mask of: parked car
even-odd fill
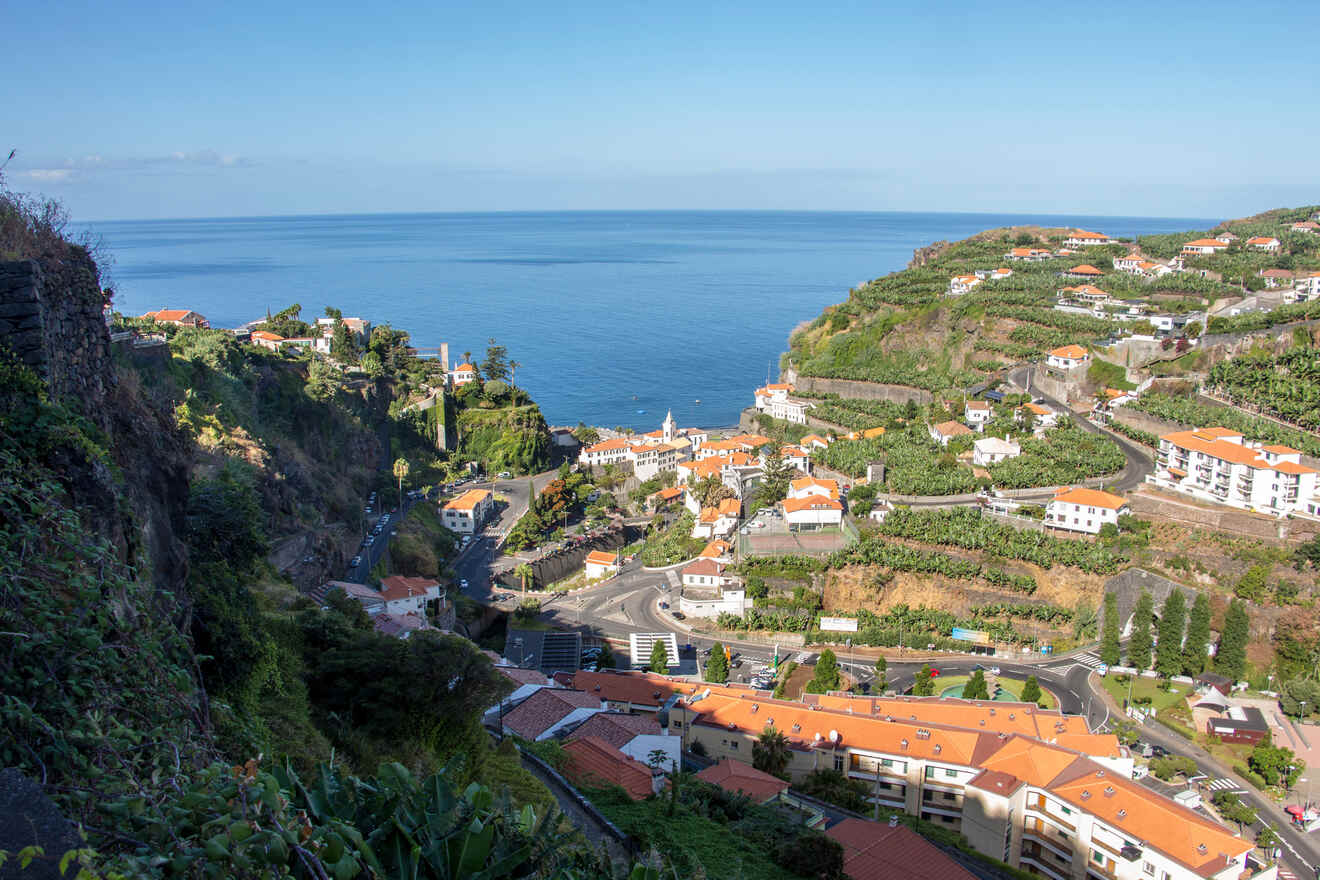
[[[460,579],[459,583],[460,589],[467,589],[470,583],[465,579]]]
[[[662,609],[669,609],[669,602],[661,601],[658,606]]]
[[[677,620],[684,620],[685,616],[682,612],[674,611],[672,613],[672,617]]]
[[[504,480],[508,480],[512,478],[511,472],[503,471],[498,474],[498,479]]]
[[[940,670],[936,668],[932,668],[930,671],[930,675],[932,678],[940,676]]]
[[[356,568],[361,564],[362,558],[360,555],[355,555],[350,561],[350,568]]]

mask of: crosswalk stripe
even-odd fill
[[[1208,783],[1206,786],[1212,790],[1220,790],[1237,789],[1239,786],[1235,781],[1229,778],[1216,778]]]

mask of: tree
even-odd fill
[[[1249,620],[1244,602],[1235,598],[1230,604],[1225,616],[1225,620],[1215,661],[1215,667],[1218,672],[1236,681],[1244,675],[1246,664],[1246,648],[1249,637]]]
[[[1305,769],[1305,762],[1295,756],[1293,752],[1287,748],[1273,746],[1267,739],[1255,747],[1248,757],[1247,762],[1250,769],[1262,777],[1267,785],[1280,784],[1290,789]]]
[[[874,690],[878,693],[883,693],[886,688],[887,668],[887,659],[882,655],[875,660],[874,671],[875,677]]]
[[[323,403],[333,399],[338,387],[334,371],[321,360],[312,360],[308,365],[307,376],[303,392],[312,399]]]
[[[1292,717],[1303,718],[1320,711],[1320,683],[1310,679],[1299,677],[1291,680],[1283,685],[1280,695],[1280,705],[1285,714]]]
[[[1101,661],[1110,666],[1118,665],[1121,657],[1119,613],[1116,594],[1112,592],[1106,592],[1104,599],[1104,609],[1102,627],[1102,634],[1099,654]]]
[[[844,873],[844,852],[841,844],[817,830],[805,830],[798,834],[783,836],[774,847],[773,858],[775,863],[794,875],[812,880],[845,880],[849,876]]]
[[[392,471],[398,482],[399,502],[401,507],[403,502],[402,489],[402,481],[409,475],[410,469],[409,463],[406,459],[401,457],[394,462]]]
[[[771,725],[767,725],[753,744],[753,766],[757,769],[775,776],[787,779],[787,768],[790,762],[791,756],[786,735]]]
[[[504,381],[509,378],[510,372],[506,347],[497,343],[494,338],[489,338],[486,356],[481,365],[481,373],[486,381]]]
[[[733,491],[726,485],[722,481],[718,474],[713,474],[697,482],[693,492],[697,497],[702,508],[716,507],[723,499],[735,497]]]
[[[1256,845],[1267,852],[1273,848],[1278,846],[1280,839],[1276,829],[1270,824],[1265,824],[1256,834],[1255,841]]]
[[[822,651],[816,664],[813,678],[809,684],[812,693],[824,693],[838,688],[841,679],[836,655],[831,649],[827,648]]]
[[[516,370],[523,365],[517,361],[510,361],[508,365],[509,367],[509,383],[511,386],[515,385]]]
[[[722,644],[717,642],[712,646],[710,655],[705,668],[704,681],[721,684],[727,682],[729,669],[726,655]]]
[[[1097,614],[1095,605],[1088,599],[1084,597],[1078,600],[1074,608],[1073,623],[1073,630],[1074,638],[1080,640],[1086,637],[1093,637],[1095,632],[1095,626]]]
[[[983,670],[977,669],[972,674],[962,690],[962,696],[966,699],[989,699],[989,693]]]
[[[378,378],[383,375],[384,371],[383,363],[379,354],[373,351],[369,351],[362,356],[360,365],[364,372],[371,378]]]
[[[336,318],[333,328],[329,353],[332,358],[342,363],[353,363],[357,361],[359,356],[359,350],[357,336],[349,330],[342,318]]]
[[[1024,702],[1030,702],[1039,704],[1042,700],[1043,695],[1036,676],[1033,674],[1026,679],[1021,692],[1021,700]]]
[[[1251,565],[1238,581],[1234,588],[1234,593],[1238,598],[1260,603],[1266,597],[1269,567],[1262,564]]]
[[[649,670],[654,673],[661,674],[666,674],[668,671],[668,654],[666,646],[663,641],[658,640],[654,642],[649,662]]]
[[[1238,795],[1230,791],[1219,791],[1213,795],[1212,802],[1222,817],[1226,820],[1236,822],[1239,826],[1239,833],[1246,825],[1254,825],[1257,820],[1256,811],[1242,801]]]
[[[761,506],[769,507],[784,499],[787,495],[795,469],[793,465],[785,461],[778,445],[773,445],[767,455],[763,467],[762,483],[758,491],[758,498]]]
[[[1208,594],[1198,592],[1193,602],[1190,612],[1186,639],[1183,654],[1183,673],[1194,677],[1204,671],[1210,639],[1211,608]]]
[[[1153,600],[1149,593],[1143,589],[1133,613],[1132,630],[1128,647],[1128,664],[1140,672],[1151,666]]]
[[[534,570],[530,564],[526,563],[520,563],[513,570],[514,575],[520,579],[522,591],[525,592],[529,589],[529,585],[532,581],[534,576]]]
[[[929,696],[933,695],[934,689],[934,682],[931,668],[929,664],[925,664],[917,674],[914,681],[913,691],[913,695],[918,696]]]
[[[1186,620],[1186,606],[1182,591],[1173,588],[1162,606],[1159,624],[1159,637],[1156,649],[1155,669],[1162,677],[1169,678],[1180,673],[1183,665],[1182,644]]]
[[[614,669],[617,665],[617,661],[612,648],[608,641],[602,641],[600,644],[601,652],[597,661],[598,667],[602,669]]]

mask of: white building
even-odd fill
[[[712,539],[729,535],[734,531],[741,515],[741,502],[736,498],[722,500],[717,507],[702,508],[693,529],[692,536],[698,538]]]
[[[1121,497],[1097,490],[1084,488],[1063,489],[1047,505],[1044,523],[1050,527],[1082,532],[1094,535],[1106,524],[1117,524],[1118,517],[1129,513],[1130,509],[1126,501]]]
[[[620,559],[617,553],[611,551],[591,550],[584,559],[585,577],[589,580],[594,580],[612,575],[618,572],[620,567]]]
[[[1025,403],[1015,413],[1015,420],[1026,420],[1030,426],[1036,429],[1054,428],[1057,424],[1058,415],[1051,409],[1038,403]]]
[[[993,418],[993,409],[989,401],[977,400],[969,400],[965,404],[964,420],[968,426],[978,431],[983,431],[985,426]]]
[[[1105,234],[1085,231],[1080,229],[1073,231],[1063,244],[1069,247],[1083,247],[1116,244],[1117,242]]]
[[[798,446],[785,446],[780,449],[782,459],[803,473],[810,474],[812,467],[812,463],[808,451]]]
[[[985,466],[998,463],[1008,459],[1018,457],[1021,453],[1020,443],[1007,438],[985,437],[975,441],[973,445],[973,464],[979,466]]]
[[[813,496],[839,500],[839,483],[834,480],[818,479],[808,476],[792,480],[787,494],[789,498],[799,499]]]
[[[1183,255],[1212,255],[1227,250],[1228,244],[1217,239],[1211,238],[1204,238],[1191,241],[1184,244],[1181,251]]]
[[[1220,427],[1211,427],[1198,430],[1175,432],[1161,436],[1154,483],[1183,492],[1198,498],[1240,508],[1276,515],[1307,512],[1307,505],[1315,502],[1317,471],[1300,464],[1300,451],[1284,446],[1244,442],[1243,434]]]
[[[1285,293],[1285,302],[1307,302],[1320,299],[1320,272],[1311,272],[1299,275],[1296,279],[1291,293]]]
[[[1047,249],[1028,247],[1013,247],[1010,252],[1004,255],[1007,260],[1017,260],[1031,262],[1036,262],[1049,259],[1054,255]]]
[[[633,444],[628,438],[616,438],[606,440],[584,447],[579,454],[579,464],[588,467],[624,462],[628,457]]]
[[[962,275],[953,277],[950,281],[948,290],[948,294],[954,296],[967,294],[977,286],[982,283],[983,279],[974,274],[969,275]]]
[[[1272,253],[1278,252],[1281,247],[1281,243],[1279,239],[1272,237],[1252,237],[1246,241],[1248,247]]]
[[[740,586],[740,581],[727,571],[728,566],[715,558],[701,557],[683,568],[680,577],[683,588],[708,589]]]
[[[932,425],[929,429],[929,433],[933,441],[944,447],[948,446],[949,442],[956,437],[970,435],[975,433],[964,424],[953,421],[949,421]]]
[[[774,418],[784,420],[796,424],[806,424],[807,412],[814,404],[809,401],[792,397],[793,385],[785,383],[775,383],[757,389],[755,393],[755,409],[759,412],[764,412]]]
[[[1090,356],[1086,349],[1080,345],[1070,344],[1050,351],[1047,356],[1047,366],[1063,369],[1070,369],[1085,365],[1089,362]]]
[[[991,271],[989,275],[989,280],[1001,280],[1012,276],[1013,272],[1010,268],[1004,267],[1000,267]]]
[[[475,381],[477,377],[477,367],[469,362],[465,362],[455,367],[450,374],[451,385],[456,388]]]
[[[839,500],[817,495],[809,495],[801,498],[786,498],[779,503],[790,531],[812,531],[828,526],[839,526],[842,520],[843,506]]]
[[[632,445],[628,448],[625,459],[632,464],[637,480],[646,481],[663,472],[676,470],[679,459],[689,448],[687,440],[672,440],[665,443]]]
[[[456,533],[471,535],[481,528],[494,511],[494,498],[490,491],[482,489],[471,489],[444,505],[440,510],[443,525]]]

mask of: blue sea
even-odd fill
[[[519,362],[516,381],[536,398],[550,423],[656,428],[670,407],[680,425],[715,427],[734,424],[757,386],[774,374],[792,328],[847,297],[849,287],[906,266],[915,248],[941,239],[956,240],[988,228],[1027,223],[1095,229],[1117,236],[1183,231],[1213,225],[1205,219],[985,214],[981,213],[727,212],[564,212],[355,215],[102,222],[82,225],[103,237],[114,260],[115,308],[130,316],[161,308],[193,308],[218,327],[235,327],[297,302],[307,320],[323,314],[324,306],[407,330],[419,348],[449,343],[451,362],[468,350],[479,356],[493,336]]]

